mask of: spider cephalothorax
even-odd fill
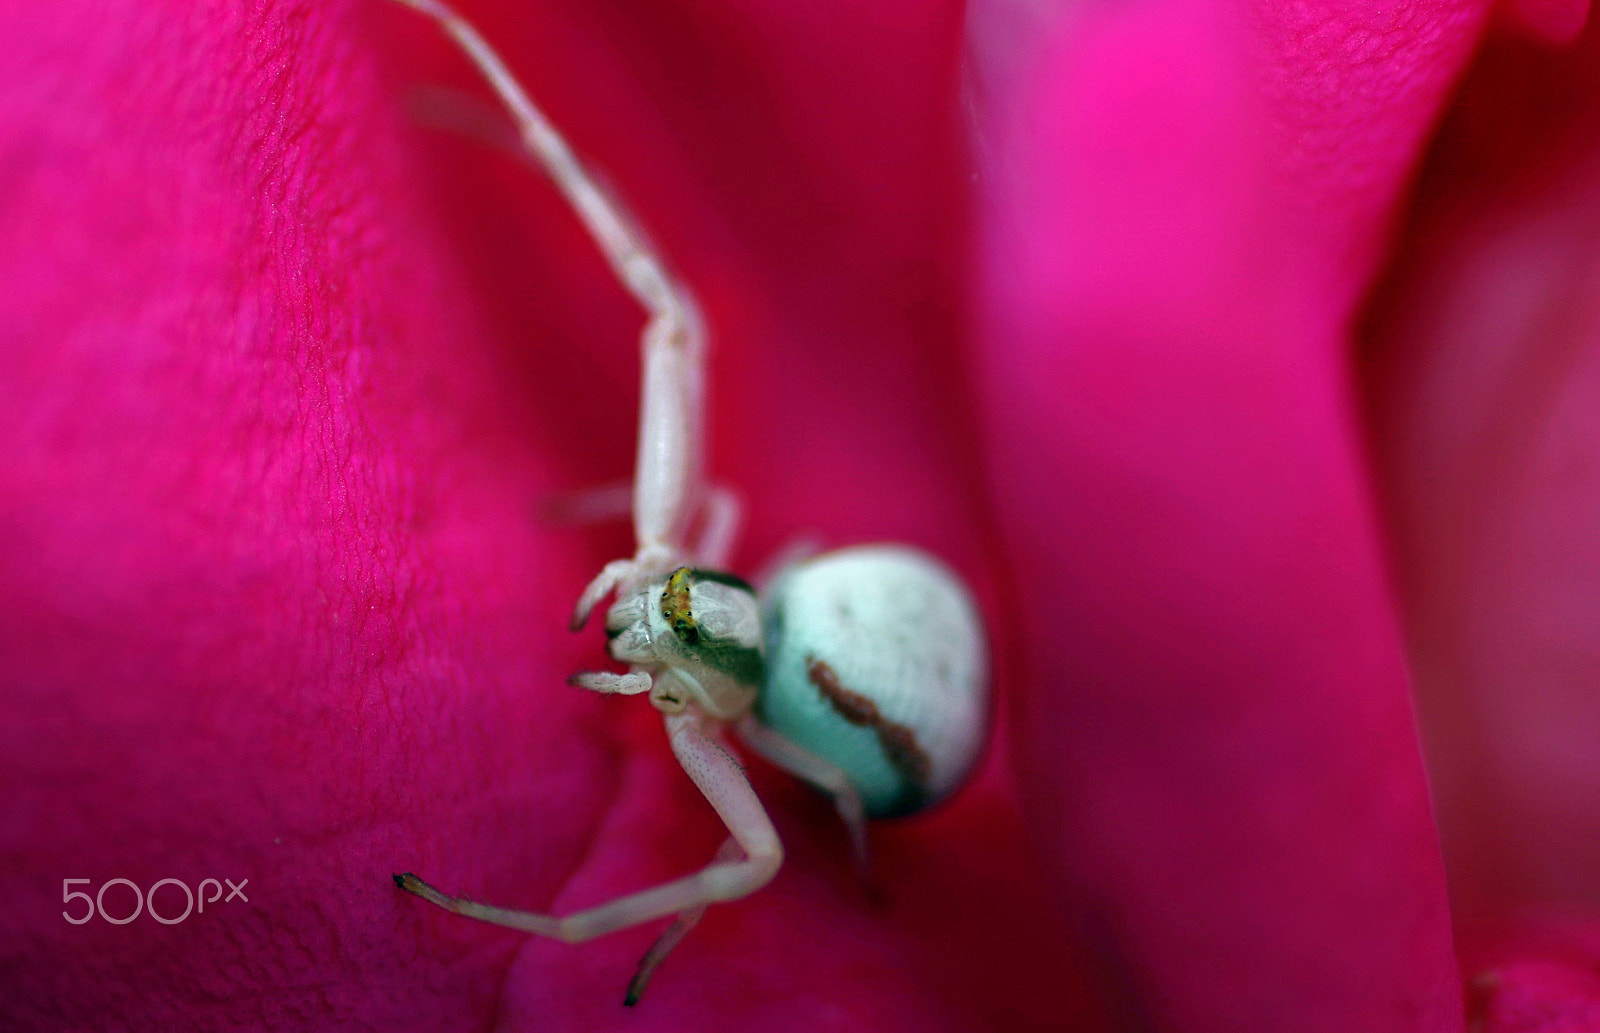
[[[620,599],[607,611],[606,628],[611,658],[651,671],[654,677],[651,700],[663,712],[676,712],[692,701],[717,718],[728,721],[745,715],[754,703],[764,677],[763,640],[759,608],[753,587],[734,576],[681,566],[665,580],[650,583]]]

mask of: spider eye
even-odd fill
[[[663,592],[661,600],[661,613],[677,638],[687,644],[694,645],[700,641],[700,631],[691,609],[690,594],[690,582],[691,568],[681,567],[672,573]]]

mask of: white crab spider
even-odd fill
[[[789,564],[758,599],[751,585],[723,572],[738,519],[732,496],[701,486],[704,335],[691,293],[675,281],[617,204],[603,192],[476,29],[438,0],[399,0],[432,18],[458,43],[497,92],[517,124],[521,139],[569,201],[617,275],[650,316],[642,335],[643,385],[632,511],[637,547],[633,557],[609,562],[582,593],[572,617],[574,631],[614,592],[606,618],[610,655],[630,665],[628,673],[586,672],[568,679],[576,686],[607,694],[646,694],[663,716],[673,754],[725,823],[731,837],[700,872],[563,917],[500,908],[444,894],[411,873],[393,877],[401,888],[465,916],[574,943],[667,916],[678,916],[641,962],[625,1001],[634,1004],[654,968],[712,903],[744,897],[769,881],[782,863],[782,844],[738,763],[722,744],[727,725],[757,754],[830,794],[848,827],[858,863],[866,858],[864,817],[906,814],[944,798],[962,782],[981,748],[986,718],[986,649],[979,617],[962,583],[938,561],[907,547],[879,545],[846,549]],[[703,511],[704,530],[693,548],[686,546],[688,526]]]

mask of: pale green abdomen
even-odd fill
[[[987,723],[987,650],[979,617],[963,585],[948,569],[924,553],[906,547],[880,545],[838,550],[800,564],[781,575],[763,601],[767,649],[766,678],[756,706],[759,719],[785,737],[842,768],[859,792],[869,816],[905,815],[936,802],[959,786],[980,752]]]

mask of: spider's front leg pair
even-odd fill
[[[708,865],[691,875],[564,917],[507,909],[445,895],[411,874],[395,876],[398,886],[456,913],[573,943],[669,915],[678,916],[645,956],[627,994],[631,1005],[655,967],[713,902],[737,899],[765,885],[782,862],[776,831],[722,737],[731,723],[754,752],[830,794],[849,828],[858,863],[865,869],[864,814],[891,816],[922,810],[956,790],[981,754],[986,718],[987,647],[980,616],[959,576],[925,553],[900,545],[857,546],[797,564],[767,585],[760,605],[751,586],[723,572],[738,514],[727,496],[705,490],[702,479],[705,340],[696,307],[622,210],[596,183],[480,35],[439,0],[401,0],[437,21],[479,68],[513,116],[521,141],[567,199],[619,279],[648,314],[640,345],[643,371],[638,449],[631,499],[636,545],[634,556],[609,563],[581,594],[571,624],[577,629],[611,595],[606,624],[611,658],[631,665],[628,673],[590,672],[574,676],[574,684],[603,693],[646,694],[662,714],[673,753],[731,834]],[[703,528],[697,548],[686,545],[696,516]],[[576,509],[593,513],[602,507],[592,498]]]
[[[694,559],[719,567],[726,561],[738,515],[731,497],[702,487],[704,333],[693,298],[677,284],[620,206],[597,185],[558,133],[475,29],[438,0],[401,0],[439,23],[483,73],[515,120],[521,140],[570,203],[619,279],[646,310],[648,321],[642,335],[642,402],[632,504],[637,547],[633,557],[609,562],[580,596],[570,624],[579,629],[608,595],[639,625],[630,673],[590,672],[574,676],[574,684],[604,693],[649,693],[663,716],[673,754],[724,822],[731,836],[708,865],[694,874],[564,917],[503,908],[445,895],[413,874],[395,875],[398,886],[457,914],[574,943],[669,915],[680,916],[645,957],[628,995],[632,1004],[652,970],[710,903],[746,896],[770,880],[781,864],[783,847],[740,766],[721,741],[724,723],[748,718],[760,683],[760,629],[749,587],[723,594],[731,634],[718,639],[716,620],[705,620],[706,643],[726,665],[697,666],[701,651],[656,654],[649,625],[662,607],[656,584],[690,558],[685,544],[690,522],[704,507],[704,529]],[[679,626],[700,633],[683,586]],[[768,744],[777,756],[793,759],[794,750]],[[672,647],[673,632],[663,632],[662,650]],[[849,787],[838,770],[824,776]],[[771,736],[754,731],[752,741],[767,743]]]
[[[539,163],[574,211],[619,280],[647,312],[648,321],[641,337],[644,367],[641,420],[633,502],[637,547],[634,557],[609,563],[580,596],[571,623],[575,630],[583,625],[596,605],[613,591],[625,591],[648,577],[671,569],[680,559],[685,525],[701,502],[704,330],[692,296],[678,285],[620,203],[599,185],[541,109],[534,103],[501,58],[475,28],[441,0],[397,0],[434,20],[457,44],[498,95],[515,124],[522,147]]]
[[[563,917],[498,907],[444,894],[411,873],[394,876],[398,886],[448,910],[477,919],[574,944],[658,918],[690,911],[715,902],[736,899],[767,883],[782,864],[782,845],[737,762],[722,744],[720,735],[700,711],[690,708],[665,719],[673,754],[727,826],[732,836],[710,865],[691,875]]]

